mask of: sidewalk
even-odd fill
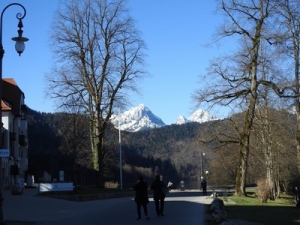
[[[37,223],[33,220],[36,216],[37,212],[37,208],[43,208],[42,206],[48,205],[47,200],[43,203],[44,199],[40,198],[37,194],[39,189],[35,188],[33,189],[24,189],[23,194],[21,195],[12,195],[10,190],[3,190],[3,199],[4,197],[3,205],[3,209],[4,221],[6,225],[30,225]]]

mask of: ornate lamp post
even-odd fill
[[[16,41],[15,48],[19,55],[24,51],[25,47],[24,41],[25,42],[29,40],[29,39],[22,36],[23,30],[22,32],[23,23],[22,25],[22,20],[26,15],[26,10],[23,5],[22,5],[18,3],[12,3],[8,5],[2,10],[2,11],[0,19],[0,148],[3,149],[2,136],[3,129],[2,118],[2,64],[4,53],[5,52],[3,48],[2,41],[2,27],[3,15],[7,8],[14,5],[19,6],[23,9],[24,13],[25,14],[19,13],[17,13],[16,17],[19,21],[18,26],[19,28],[17,37],[12,38],[13,41]],[[3,196],[2,192],[3,188],[3,181],[2,158],[0,158],[0,224],[5,224],[4,222],[3,209],[2,205],[3,201]]]

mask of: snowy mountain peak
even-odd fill
[[[198,109],[190,116],[189,116],[187,120],[186,118],[180,115],[177,119],[176,122],[177,125],[179,125],[191,122],[195,122],[202,123],[214,120],[217,120],[218,118],[209,114],[208,112],[200,109]]]
[[[188,119],[192,122],[197,122],[201,123],[213,120],[217,120],[219,118],[217,118],[214,116],[213,116],[206,111],[199,109],[193,113]]]
[[[184,124],[189,122],[190,121],[183,116],[181,115],[177,118],[176,123],[178,125]]]
[[[158,128],[166,125],[165,124],[158,116],[157,116],[150,111],[144,104],[141,104],[136,107],[131,108],[130,110],[126,111],[119,115],[114,115],[111,117],[111,121],[117,129],[119,126],[119,121],[120,123],[120,128],[121,130],[125,130],[130,132],[134,132],[142,130],[154,128]]]
[[[166,125],[159,117],[152,113],[150,109],[143,104],[141,104],[136,107],[133,107],[127,111],[117,115],[112,115],[111,120],[112,124],[114,125],[116,129],[119,129],[119,122],[120,124],[120,129],[125,130],[131,132],[135,132],[143,130],[162,127]],[[219,119],[211,115],[206,111],[199,109],[192,114],[188,119],[181,115],[178,117],[175,124],[180,125],[185,124],[191,122],[196,122],[201,123],[213,120]]]
[[[144,104],[141,104],[139,105],[137,107],[131,108],[133,109],[144,110],[146,110],[144,109],[149,110],[147,107],[146,108]]]

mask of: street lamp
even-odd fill
[[[13,41],[16,41],[15,48],[19,55],[19,57],[24,50],[25,46],[24,42],[28,41],[29,39],[22,36],[23,33],[22,28],[23,27],[22,20],[26,15],[26,10],[23,5],[22,5],[18,3],[12,3],[8,5],[2,10],[2,11],[0,19],[0,148],[3,149],[2,136],[3,129],[2,118],[2,65],[3,57],[5,52],[2,43],[2,27],[3,15],[7,8],[14,5],[19,6],[23,9],[24,13],[25,14],[19,13],[16,14],[16,17],[19,21],[18,26],[19,28],[17,37],[12,38]],[[0,158],[0,224],[4,224],[3,211],[2,202],[3,204],[3,195],[2,191],[3,189],[2,158]]]
[[[208,180],[209,172],[209,171],[206,171],[205,173],[207,177]]]
[[[206,153],[201,152],[201,180],[203,177],[203,158],[205,154]]]
[[[122,171],[122,150],[121,135],[121,122],[120,124],[121,117],[120,108],[119,110],[119,119],[118,124],[119,122],[118,126],[119,124],[119,158],[120,174],[120,188],[122,191],[123,187]]]

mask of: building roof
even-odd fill
[[[12,78],[3,78],[2,81],[2,99],[1,104],[3,112],[4,111],[11,110],[16,116],[20,114],[21,110],[21,101],[22,97],[25,98],[25,96],[24,94],[18,86],[14,79]]]

